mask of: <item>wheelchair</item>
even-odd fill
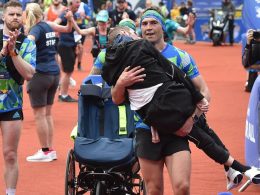
[[[134,116],[128,105],[117,106],[112,101],[110,88],[99,75],[93,75],[84,79],[79,91],[78,114],[78,127],[77,136],[74,141],[74,148],[69,150],[67,157],[65,179],[65,195],[78,195],[87,193],[91,195],[145,195],[146,193],[143,178],[139,175],[140,166],[134,151]]]

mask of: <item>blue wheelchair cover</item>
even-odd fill
[[[99,133],[100,126],[101,110],[103,111],[104,119],[104,134],[102,136],[114,139],[125,137],[129,137],[133,132],[135,128],[134,125],[134,112],[130,110],[130,105],[125,104],[125,111],[127,125],[126,123],[127,134],[123,135],[119,135],[120,124],[119,123],[119,107],[112,102],[111,93],[111,88],[104,81],[100,75],[91,75],[84,79],[81,88],[79,95],[78,112],[78,132],[79,136],[94,139],[100,137],[100,131]]]
[[[101,137],[97,139],[92,139],[81,137],[76,137],[74,146],[74,150],[75,156],[78,161],[82,163],[88,163],[93,165],[104,166],[115,166],[123,164],[128,162],[135,158],[134,151],[133,143],[133,139],[129,138],[117,139],[111,139],[103,137]]]
[[[78,114],[78,135],[75,140],[74,145],[74,150],[75,156],[78,162],[90,164],[98,166],[113,167],[118,165],[127,164],[135,159],[133,139],[128,136],[134,132],[134,112],[130,110],[130,105],[125,105],[124,113],[125,120],[121,120],[122,111],[118,106],[113,103],[111,95],[111,88],[104,81],[100,75],[91,75],[84,79],[79,93]],[[125,134],[121,134],[122,126],[124,126]],[[122,125],[121,121],[125,121],[124,125]]]

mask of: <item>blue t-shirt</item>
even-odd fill
[[[37,49],[36,64],[36,71],[49,74],[56,75],[60,73],[60,70],[58,65],[55,59],[56,50],[55,47],[56,41],[55,36],[56,38],[55,33],[51,27],[45,22],[41,22],[32,27],[32,28],[29,33],[29,35],[33,35],[35,37],[35,41]]]
[[[76,46],[77,43],[75,42],[74,35],[74,29],[72,29],[72,31],[68,33],[60,33],[59,41],[59,45],[62,46],[68,47],[72,47]],[[66,26],[67,24],[67,19],[65,18],[65,14],[67,13],[63,12],[59,17],[61,20],[61,25],[62,25]],[[77,20],[77,19],[79,16],[80,15],[74,14],[74,18],[76,22]]]

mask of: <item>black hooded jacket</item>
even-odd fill
[[[118,44],[117,46],[108,46],[106,53],[105,63],[102,69],[102,78],[111,86],[115,85],[119,77],[126,67],[130,66],[131,69],[137,66],[141,66],[146,70],[140,74],[146,74],[144,81],[136,83],[128,87],[128,89],[140,89],[154,86],[160,83],[165,83],[157,91],[151,102],[146,105],[141,109],[137,111],[141,116],[146,124],[153,126],[159,130],[169,128],[174,131],[181,127],[188,117],[190,117],[194,111],[197,103],[203,99],[203,95],[198,91],[196,89],[189,77],[176,66],[169,61],[148,41],[143,39],[140,39]],[[160,123],[160,117],[162,118],[165,124]],[[158,125],[154,123],[158,121]]]

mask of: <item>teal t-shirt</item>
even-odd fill
[[[18,109],[22,109],[23,99],[23,90],[22,85],[17,84],[15,80],[11,78],[9,72],[7,71],[6,64],[6,58],[2,58],[0,61],[0,72],[1,76],[0,81],[0,113],[8,112],[14,110]],[[34,67],[36,66],[36,47],[34,42],[26,38],[23,42],[20,49],[19,54],[22,58]]]
[[[170,44],[172,44],[172,42],[174,38],[175,33],[180,26],[180,24],[179,24],[173,20],[170,19],[166,19],[165,22],[166,32],[165,32],[167,36],[167,38],[166,42]]]

